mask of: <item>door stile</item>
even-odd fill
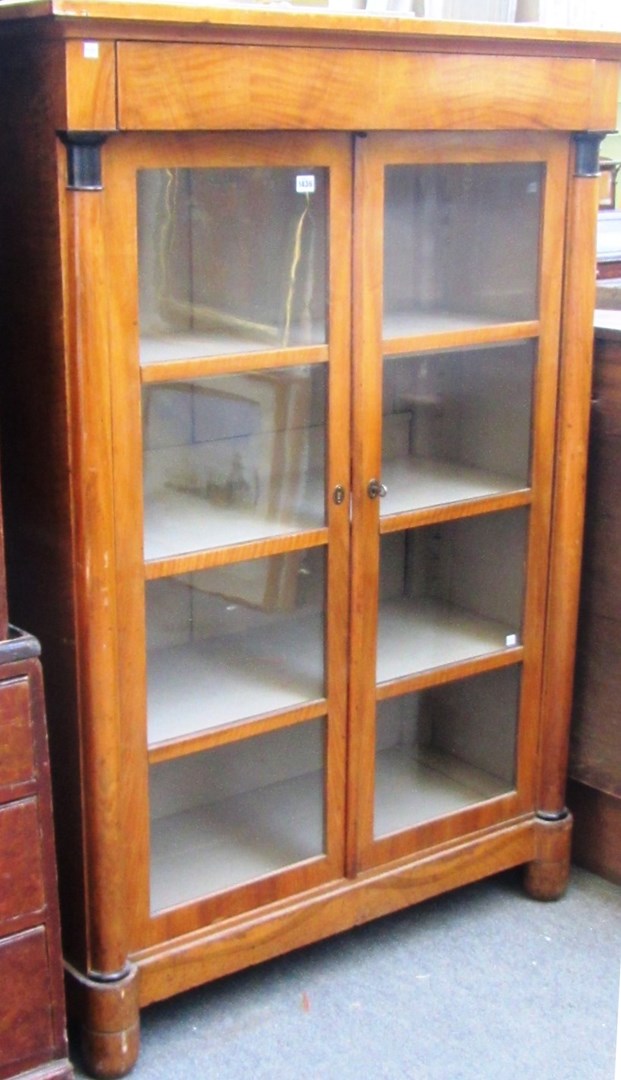
[[[557,396],[558,392],[561,308],[561,292],[557,284],[562,278],[565,240],[564,217],[567,193],[568,143],[564,136],[547,137],[548,147],[545,152],[546,174],[541,227],[539,321],[540,328],[532,426],[533,430],[530,521],[526,576],[527,584],[524,617],[524,657],[516,768],[519,811],[527,811],[536,808],[537,755],[542,723],[541,696],[543,673],[543,646],[545,625],[552,496],[555,451]]]
[[[593,349],[593,310],[596,274],[596,237],[594,225],[597,214],[599,187],[597,157],[600,136],[596,131],[576,134],[570,162],[573,174],[569,181],[566,212],[566,258],[563,277],[563,314],[560,352],[561,358],[557,428],[557,460],[552,509],[553,538],[550,555],[544,659],[538,810],[549,819],[563,819],[567,813],[564,800],[569,742],[569,718],[571,712],[583,534]],[[580,156],[591,158],[591,162],[579,161]]]
[[[351,406],[352,202],[352,147],[349,137],[338,135],[333,137],[335,154],[330,173],[328,219],[329,224],[328,369],[328,417],[326,496],[326,521],[329,534],[326,617],[325,664],[327,695],[330,706],[328,718],[326,756],[327,760],[325,820],[326,824],[326,849],[335,876],[342,876],[345,863],[347,792],[346,788],[348,677],[348,651],[350,627],[350,534],[351,468],[350,419]]]
[[[382,161],[374,151],[373,137],[355,136],[354,150],[353,339],[352,431],[352,584],[350,652],[350,695],[348,805],[348,874],[355,874],[359,867],[360,853],[372,843],[373,828],[377,618],[379,594],[379,498],[369,498],[368,487],[372,480],[380,480],[381,456],[381,434],[380,427],[382,388],[381,370],[383,295],[383,206],[384,194]]]
[[[108,235],[111,239],[108,252],[109,298],[109,327],[111,359],[112,442],[114,469],[117,588],[122,601],[123,631],[119,638],[119,676],[123,718],[119,739],[123,761],[127,763],[121,775],[126,867],[124,902],[129,925],[130,948],[134,951],[142,944],[149,919],[149,828],[135,826],[149,821],[149,808],[146,714],[146,639],[144,615],[145,589],[143,546],[143,517],[141,416],[142,412],[138,328],[138,257],[135,224],[137,211],[135,171],[126,161],[127,139],[120,135],[105,146],[106,183],[116,196],[106,202]]]

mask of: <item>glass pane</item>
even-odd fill
[[[322,526],[324,522],[324,468],[326,400],[326,365],[319,364],[144,386],[143,391],[144,498],[145,506],[145,559],[157,559]]]
[[[152,912],[251,881],[324,853],[324,765],[325,719],[319,719],[197,754],[150,766],[151,850],[151,908]]]
[[[380,836],[416,825],[511,791],[515,785],[515,748],[520,689],[520,668],[511,667],[378,703],[376,752],[375,835]]]
[[[317,548],[212,568],[213,569],[147,583],[148,691],[148,724],[150,745],[264,713],[290,708],[324,696],[324,548]]]
[[[462,164],[395,166],[386,168],[385,209],[385,291],[384,296],[385,338],[537,318],[537,291],[543,166],[536,163],[509,163],[505,164]]]
[[[138,243],[139,259],[141,362],[150,363],[184,357],[216,355],[324,342],[326,337],[326,253],[327,187],[326,170],[298,168],[243,168],[149,169],[138,173]]]
[[[385,359],[383,375],[383,454],[382,477],[388,490],[380,508],[384,515],[440,504],[488,496],[523,488],[529,485],[531,418],[535,348],[533,341],[454,352],[432,353]]]
[[[377,667],[377,681],[382,682],[494,652],[519,643],[521,632],[528,511],[519,509],[383,535],[381,542],[380,604]]]

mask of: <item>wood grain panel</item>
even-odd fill
[[[34,774],[34,768],[30,706],[30,690],[27,678],[12,681],[0,685],[0,786],[10,785],[31,779]]]
[[[0,986],[11,986],[12,994],[3,996],[0,1020],[0,1041],[2,1048],[2,1063],[8,1065],[12,1062],[19,1063],[20,1075],[23,1066],[35,1058],[41,1061],[53,1049],[55,1038],[52,1010],[52,994],[46,932],[44,927],[38,927],[22,934],[0,941]],[[56,1075],[51,1064],[49,1076]]]
[[[454,129],[554,129],[599,128],[613,124],[616,113],[616,66],[578,60],[524,58],[518,66],[511,57],[394,53],[352,50],[246,47],[241,64],[238,48],[222,45],[152,44],[121,41],[118,52],[119,125],[122,130],[289,129]]]
[[[621,725],[619,721],[619,702],[621,698],[621,637],[619,623],[597,615],[582,620],[577,661],[570,773],[573,777],[614,794],[621,795]]]
[[[593,378],[593,397],[592,422],[594,435],[603,437],[610,436],[621,436],[621,342],[596,337],[596,359]]]
[[[30,798],[0,809],[0,923],[15,916],[42,909],[45,902],[37,800]]]
[[[621,796],[616,797],[587,784],[570,780],[567,799],[569,807],[574,815],[574,830],[572,850],[573,859],[576,863],[621,886]]]
[[[593,388],[594,397],[588,471],[584,558],[570,755],[570,777],[567,801],[575,816],[574,858],[582,865],[613,880],[621,881],[621,726],[618,721],[621,692],[621,512],[621,344],[617,341],[596,336]]]
[[[66,46],[67,118],[67,129],[73,131],[100,131],[115,130],[116,123],[115,46],[114,42],[102,42],[69,41]]]
[[[613,437],[608,439],[592,438],[590,450],[587,492],[587,508],[581,599],[584,618],[589,612],[621,623],[621,560],[617,557],[621,547],[621,438]]]

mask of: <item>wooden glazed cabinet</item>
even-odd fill
[[[57,797],[65,957],[89,1066],[97,1076],[122,1075],[136,1060],[141,1006],[505,868],[524,865],[528,892],[544,900],[560,896],[567,882],[571,826],[564,799],[581,540],[592,337],[599,138],[615,122],[620,39],[611,35],[355,15],[53,0],[1,11],[3,292],[12,315],[3,374],[3,434],[24,449],[6,475],[15,611],[44,641]]]

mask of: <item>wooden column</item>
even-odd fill
[[[557,451],[552,510],[552,538],[547,608],[547,629],[544,652],[538,815],[540,834],[535,861],[527,868],[526,887],[532,896],[552,899],[562,894],[568,880],[571,819],[565,806],[565,793],[573,683],[583,533],[593,348],[593,314],[596,274],[596,226],[599,192],[598,154],[602,132],[587,132],[574,135],[573,174],[568,193],[566,245],[557,424]]]
[[[101,166],[101,138],[92,133],[66,137],[67,167],[65,268],[67,305],[66,324],[71,434],[72,483],[74,488],[74,563],[76,570],[76,633],[80,682],[80,735],[84,817],[84,852],[89,932],[86,973],[69,970],[83,1023],[84,1054],[89,1068],[96,1076],[117,1076],[129,1069],[137,1057],[139,1036],[136,972],[128,962],[123,838],[120,821],[120,712],[116,654],[118,635],[115,587],[114,508],[111,451],[111,414]]]

